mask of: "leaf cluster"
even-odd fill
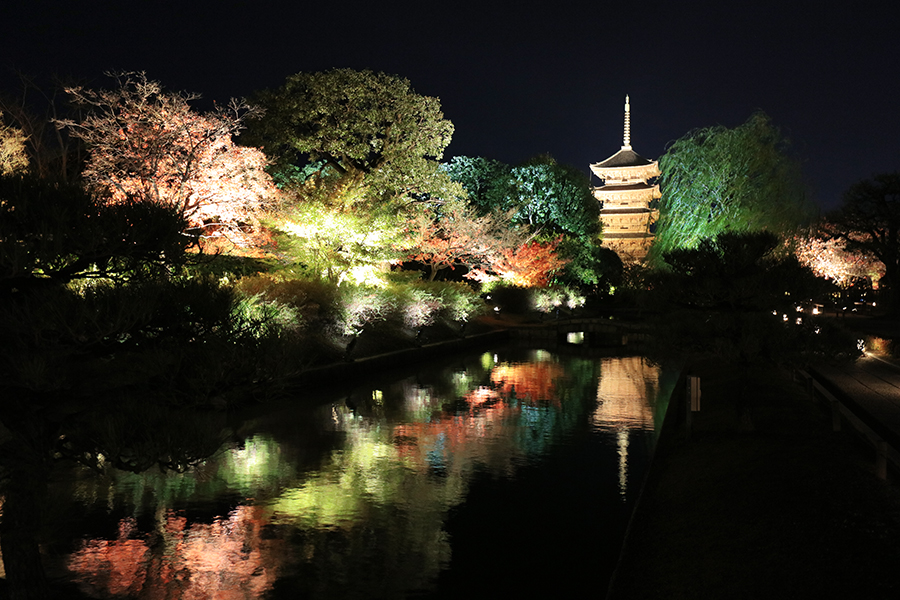
[[[334,69],[329,71],[313,73],[298,73],[289,77],[281,88],[262,92],[255,99],[265,110],[265,115],[251,120],[248,135],[250,141],[264,146],[283,169],[305,161],[312,163],[319,161],[333,170],[330,174],[323,169],[317,172],[317,177],[341,181],[344,186],[362,189],[357,193],[368,199],[383,200],[441,195],[449,181],[438,168],[438,161],[453,135],[453,124],[443,116],[438,98],[417,94],[405,78],[366,70]]]

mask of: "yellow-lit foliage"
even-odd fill
[[[4,126],[2,119],[2,113],[0,113],[0,176],[23,171],[27,169],[28,165],[28,161],[25,148],[26,137],[20,129]]]
[[[280,250],[305,270],[309,276],[319,278],[338,285],[346,281],[359,285],[385,286],[385,273],[391,262],[398,258],[393,246],[402,244],[403,231],[395,215],[373,212],[345,211],[340,208],[315,202],[298,202],[273,222],[273,228],[282,234]]]

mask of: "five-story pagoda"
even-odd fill
[[[601,204],[600,218],[603,225],[603,245],[617,252],[624,262],[636,262],[645,259],[654,238],[652,227],[658,218],[658,211],[653,202],[661,196],[656,179],[660,174],[658,162],[649,160],[634,152],[630,144],[630,102],[626,95],[625,110],[624,141],[620,150],[604,161],[590,165],[591,170],[604,184],[594,189],[594,195]]]

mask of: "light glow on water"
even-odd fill
[[[85,537],[66,563],[84,592],[99,598],[123,594],[136,598],[260,598],[283,573],[302,571],[297,594],[324,598],[354,596],[372,588],[399,599],[412,589],[428,589],[451,564],[454,546],[446,525],[454,509],[466,508],[472,486],[515,484],[526,465],[532,473],[570,443],[590,444],[573,456],[595,456],[613,467],[606,476],[585,465],[585,477],[610,479],[610,494],[618,504],[631,500],[629,479],[636,476],[632,458],[647,452],[661,386],[659,368],[638,357],[591,359],[559,356],[541,349],[521,358],[492,353],[479,354],[465,369],[447,369],[440,377],[419,375],[355,392],[345,401],[257,420],[255,432],[233,448],[215,456],[188,473],[111,474],[99,479],[83,479],[73,493],[85,507],[101,502],[118,518],[118,535],[112,538]],[[321,423],[318,443],[292,433],[291,424]],[[526,510],[534,500],[524,495],[503,511]],[[558,509],[565,522],[582,519],[565,503]],[[566,483],[573,490],[559,495],[586,493],[581,477]],[[228,512],[218,512],[222,502],[232,502]],[[534,554],[541,542],[535,548],[514,550]]]

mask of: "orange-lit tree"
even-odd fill
[[[487,269],[502,258],[504,252],[512,252],[521,242],[521,237],[510,225],[510,214],[498,212],[479,217],[463,202],[453,201],[439,206],[435,205],[424,209],[409,221],[408,232],[411,249],[408,259],[421,262],[429,267],[429,280],[433,280],[441,270],[461,267],[472,269]]]
[[[878,174],[867,180],[860,181],[849,188],[845,194],[841,207],[828,216],[828,221],[849,251],[860,251],[868,253],[878,259],[884,267],[884,282],[888,290],[889,309],[895,314],[900,314],[900,171],[892,173]]]
[[[56,123],[85,142],[90,150],[84,177],[91,187],[109,193],[115,202],[133,196],[175,208],[189,221],[189,232],[201,240],[228,241],[240,247],[252,246],[264,240],[258,218],[277,193],[266,171],[267,159],[259,149],[236,146],[232,138],[239,133],[246,118],[254,113],[253,108],[235,99],[225,108],[204,115],[194,111],[189,103],[199,97],[195,94],[165,92],[158,82],[148,80],[143,72],[116,75],[116,88],[109,90],[90,90],[80,87],[66,88],[72,100],[89,110],[81,120],[61,120]]]
[[[559,271],[567,264],[568,260],[561,258],[557,255],[557,248],[562,238],[559,237],[553,240],[542,242],[532,240],[525,242],[514,248],[504,248],[500,250],[499,255],[486,269],[480,268],[473,269],[467,276],[477,281],[486,282],[500,280],[508,284],[518,287],[544,287],[550,284],[552,276]]]

